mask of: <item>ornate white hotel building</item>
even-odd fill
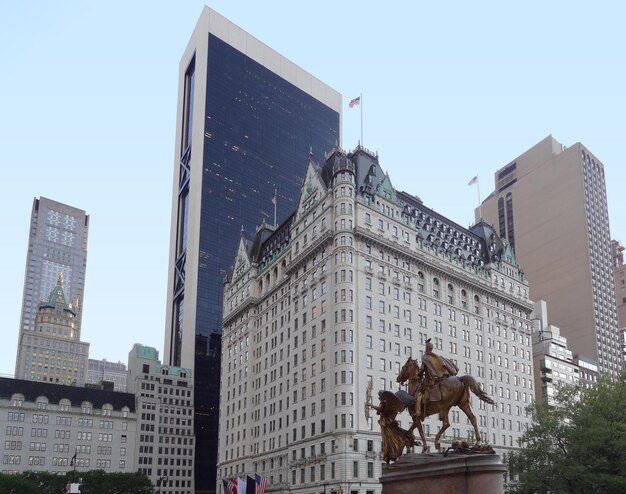
[[[364,410],[367,383],[372,381],[375,404],[378,389],[397,389],[396,375],[409,356],[420,358],[426,338],[432,338],[436,352],[455,359],[461,374],[472,374],[497,403],[494,407],[472,399],[482,437],[502,453],[514,447],[529,421],[525,411],[534,396],[530,313],[534,307],[528,298],[528,286],[512,252],[491,226],[481,222],[467,230],[425,206],[418,197],[396,190],[380,166],[376,155],[361,147],[350,153],[334,149],[319,168],[310,156],[297,210],[280,226],[259,226],[253,240],[246,240],[243,231],[232,271],[225,280],[220,402],[218,479],[260,473],[269,479],[268,492],[328,493],[342,489],[346,494],[372,494],[381,492],[380,436],[375,414],[367,420]],[[452,408],[446,440],[473,438],[471,426],[458,408]],[[431,417],[425,425],[431,444],[439,424]],[[410,417],[406,412],[398,416],[403,427],[409,427]]]

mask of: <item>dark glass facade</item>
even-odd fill
[[[339,113],[309,95],[213,35],[209,34],[208,65],[205,116],[200,240],[197,294],[183,294],[197,297],[195,366],[196,492],[215,490],[218,437],[219,383],[223,280],[231,267],[242,227],[250,236],[261,222],[274,223],[274,197],[277,190],[277,222],[283,220],[295,209],[310,150],[321,162],[326,152],[339,143]]]

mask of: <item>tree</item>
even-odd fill
[[[81,485],[81,494],[153,494],[153,487],[147,476],[141,473],[106,473],[101,470],[93,470],[80,475],[82,480]]]
[[[578,494],[589,493],[616,494],[626,492],[626,373],[622,373],[618,380],[613,381],[602,377],[592,389],[579,386],[564,386],[558,389],[554,401],[549,405],[543,402],[536,403],[530,407],[533,423],[520,440],[521,450],[510,455],[507,460],[511,474],[518,477],[519,482],[507,491],[512,494]]]
[[[0,474],[0,494],[16,493],[21,494],[55,494],[64,493],[66,484],[80,479],[81,489],[81,494],[153,494],[153,487],[148,477],[140,473],[107,473],[102,470],[94,470],[83,472],[68,472],[64,475],[56,475],[46,472],[36,472],[30,471],[14,475]]]

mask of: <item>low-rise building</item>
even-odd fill
[[[43,470],[55,473],[64,473],[73,469],[77,471],[99,469],[109,472],[135,472],[135,436],[137,424],[134,395],[124,393],[17,379],[0,378],[0,448],[3,444],[1,473],[18,473],[30,470]]]

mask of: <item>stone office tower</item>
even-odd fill
[[[50,296],[61,277],[64,301],[70,305],[74,315],[72,340],[80,341],[82,308],[85,280],[89,218],[85,211],[43,197],[34,199],[32,212],[26,265],[22,307],[16,363],[16,379],[31,379],[32,371],[23,353],[29,344],[28,339],[34,335],[41,302]],[[87,369],[80,369],[80,378],[65,383],[79,382],[84,383]],[[50,303],[56,303],[56,297]]]
[[[69,303],[65,294],[62,275],[58,275],[56,286],[52,289],[48,297],[39,303],[34,332],[21,332],[16,366],[19,371],[19,379],[48,382],[70,385],[84,386],[87,378],[87,365],[89,349],[89,343],[81,342],[77,314],[72,304]]]
[[[220,354],[223,280],[229,269],[242,226],[251,231],[259,221],[274,223],[275,210],[279,222],[295,207],[304,170],[297,158],[312,152],[318,156],[340,141],[341,95],[209,8],[205,7],[180,62],[176,140],[164,360],[168,365],[191,368],[194,374],[196,450],[195,454],[196,492],[214,490],[216,477]]]
[[[496,402],[495,406],[472,400],[482,438],[504,453],[515,447],[530,420],[525,410],[534,397],[530,315],[534,305],[528,300],[528,285],[508,244],[483,222],[466,229],[426,206],[414,195],[394,189],[390,177],[382,171],[377,156],[360,147],[351,154],[335,149],[319,169],[311,158],[298,203],[289,217],[276,228],[261,224],[251,241],[242,236],[237,250],[233,250],[233,267],[224,284],[224,326],[223,331],[218,475],[222,478],[258,472],[268,478],[277,492],[317,492],[342,490],[347,494],[381,493],[380,433],[374,412],[367,421],[363,408],[367,383],[372,382],[375,404],[377,390],[397,388],[396,377],[408,357],[421,358],[426,338],[431,338],[436,352],[456,360],[460,374],[472,374]],[[471,437],[474,432],[459,409],[452,409],[445,442]],[[425,428],[431,442],[439,422],[428,418]],[[398,417],[406,429],[411,419],[406,412]]]
[[[481,208],[484,219],[495,226],[499,235],[509,241],[528,278],[532,300],[546,300],[552,323],[560,328],[574,354],[597,363],[599,372],[616,377],[621,368],[622,356],[619,338],[612,255],[604,171],[604,164],[580,142],[567,148],[549,136],[495,172],[495,191],[484,200]]]

